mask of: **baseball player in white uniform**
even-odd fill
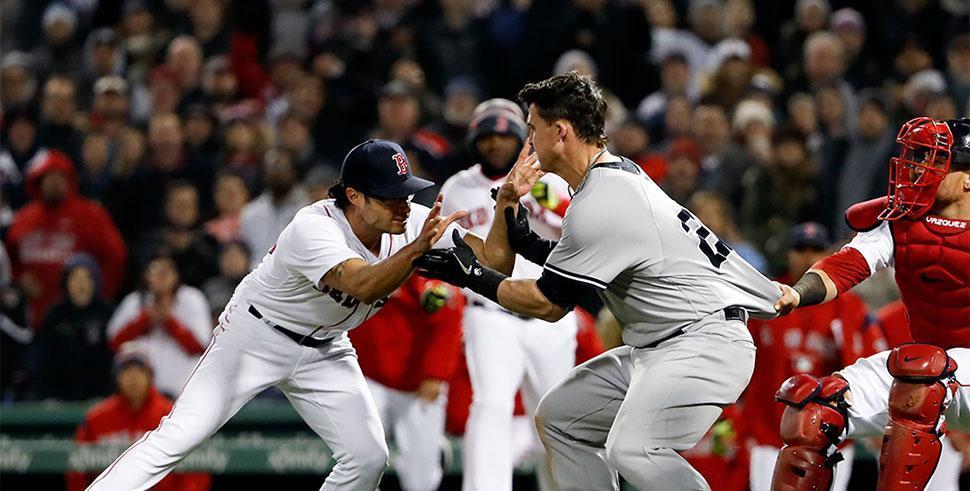
[[[714,236],[694,215],[671,199],[632,161],[607,153],[603,126],[606,104],[595,81],[572,73],[525,86],[518,96],[529,108],[530,141],[536,152],[518,161],[498,194],[497,208],[508,225],[508,240],[517,253],[545,267],[539,279],[511,279],[478,263],[473,250],[455,236],[455,247],[427,252],[417,263],[422,273],[470,288],[514,312],[553,321],[567,314],[586,290],[594,288],[623,327],[623,345],[576,367],[541,400],[536,420],[559,490],[617,490],[617,472],[639,490],[710,489],[704,479],[677,452],[694,446],[717,419],[723,407],[736,401],[752,375],[755,349],[745,324],[748,314],[768,318],[775,315],[774,304],[781,290]],[[541,239],[528,229],[528,222],[515,216],[516,203],[544,171],[562,176],[574,191],[558,243]],[[488,240],[503,230],[492,228]]]
[[[511,312],[484,297],[466,288],[467,305],[463,318],[464,347],[473,391],[473,398],[463,444],[463,490],[494,491],[511,490],[513,469],[513,416],[515,395],[521,386],[526,412],[533,414],[540,398],[574,366],[577,323],[573,313],[552,324]],[[448,179],[441,189],[446,198],[442,204],[442,213],[466,209],[470,213],[459,222],[463,227],[482,236],[486,235],[493,221],[495,203],[489,192],[503,183],[526,139],[527,133],[524,114],[519,106],[507,99],[492,99],[482,103],[475,109],[467,137],[468,148],[478,163]],[[529,195],[524,200],[532,228],[545,238],[558,239],[563,218]],[[517,256],[512,278],[539,278],[542,267]],[[566,196],[566,184],[557,175],[542,177],[547,194],[559,193]]]
[[[412,262],[436,243],[454,221],[465,215],[459,212],[445,218],[439,217],[441,196],[430,210],[409,201],[409,196],[433,184],[412,174],[403,149],[393,142],[372,139],[352,149],[344,159],[341,181],[330,190],[332,199],[320,201],[300,210],[256,269],[241,282],[219,320],[212,341],[194,369],[170,413],[157,428],[136,442],[93,482],[89,490],[144,490],[156,484],[196,447],[212,435],[250,399],[268,387],[278,386],[311,428],[328,444],[337,462],[321,488],[325,490],[375,490],[385,467],[388,454],[381,423],[346,332],[374,314],[413,271]],[[510,271],[513,257],[506,244],[489,255],[496,267]],[[466,236],[482,255],[486,253],[482,239]]]

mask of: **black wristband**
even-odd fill
[[[820,275],[814,272],[807,272],[792,288],[800,295],[799,306],[809,306],[819,304],[823,302],[826,296],[826,287]]]
[[[481,275],[475,276],[469,281],[468,288],[496,303],[498,303],[497,295],[499,286],[503,280],[507,279],[507,276],[499,272],[483,266]]]

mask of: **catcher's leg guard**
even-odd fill
[[[832,482],[834,465],[843,459],[835,447],[845,438],[848,406],[844,396],[849,387],[844,379],[834,376],[827,376],[819,379],[805,373],[788,378],[776,394],[776,399],[786,405],[781,422],[781,436],[785,445],[780,451],[773,475],[772,490],[780,491],[828,490]]]
[[[942,348],[921,344],[907,344],[895,348],[888,357],[887,364],[889,372],[895,379],[889,391],[889,421],[885,431],[879,462],[880,466],[878,490],[923,490],[938,464],[942,448],[940,437],[943,433],[944,419],[943,414],[956,388],[955,372],[957,367],[955,362]]]

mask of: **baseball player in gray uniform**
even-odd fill
[[[320,489],[374,491],[384,470],[388,454],[379,416],[346,333],[377,312],[386,302],[386,297],[408,279],[413,271],[412,262],[444,237],[441,245],[451,245],[450,227],[456,232],[461,228],[451,223],[465,216],[465,211],[440,217],[441,195],[431,209],[410,202],[410,196],[434,184],[414,175],[400,145],[386,140],[369,140],[352,149],[344,160],[340,182],[331,189],[331,199],[319,201],[300,210],[256,268],[239,284],[215,328],[213,339],[189,377],[170,414],[153,430],[137,441],[92,483],[89,490],[133,491],[146,489],[158,482],[201,443],[210,437],[249,400],[268,387],[278,386],[305,421],[329,446],[337,463]],[[504,237],[498,248],[487,249],[481,238],[468,233],[465,238],[493,267],[511,272],[514,258]]]
[[[624,344],[577,367],[544,396],[537,411],[537,425],[545,445],[555,480],[560,490],[617,490],[617,473],[640,490],[710,489],[703,477],[676,452],[695,446],[726,406],[736,401],[752,375],[755,349],[745,324],[749,314],[767,318],[775,316],[774,303],[781,295],[780,289],[731,250],[685,208],[671,199],[630,160],[607,153],[603,127],[606,104],[595,81],[572,73],[525,86],[518,96],[529,108],[528,122],[534,154],[523,153],[498,194],[496,217],[504,215],[507,230],[492,228],[489,234],[505,232],[512,250],[545,267],[539,279],[511,279],[480,264],[472,250],[456,235],[454,247],[429,252],[416,262],[421,272],[474,290],[511,311],[552,321],[563,317],[589,288],[595,289],[622,326]],[[563,222],[561,239],[557,242],[540,239],[516,210],[518,200],[544,172],[554,172],[569,183],[574,195]]]

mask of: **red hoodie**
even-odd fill
[[[143,407],[134,411],[120,395],[114,395],[93,407],[87,412],[84,422],[78,427],[75,438],[78,443],[122,443],[127,444],[138,440],[144,433],[155,429],[163,417],[172,410],[172,402],[161,394],[153,387],[150,391]],[[203,491],[211,488],[211,476],[203,473],[171,473],[151,489],[158,491]],[[97,475],[74,472],[66,474],[68,491],[82,491]]]
[[[116,293],[124,273],[126,247],[117,228],[109,215],[102,206],[78,195],[75,170],[69,158],[59,151],[41,151],[28,163],[26,183],[31,200],[17,212],[8,233],[6,245],[13,263],[14,273],[19,280],[26,274],[34,276],[41,287],[41,295],[30,300],[28,325],[39,328],[48,307],[60,297],[60,277],[63,266],[72,255],[83,252],[92,255],[97,261],[103,273],[104,294],[110,298]],[[69,189],[64,199],[55,206],[43,202],[40,195],[40,182],[42,177],[53,172],[61,172],[69,179]]]

